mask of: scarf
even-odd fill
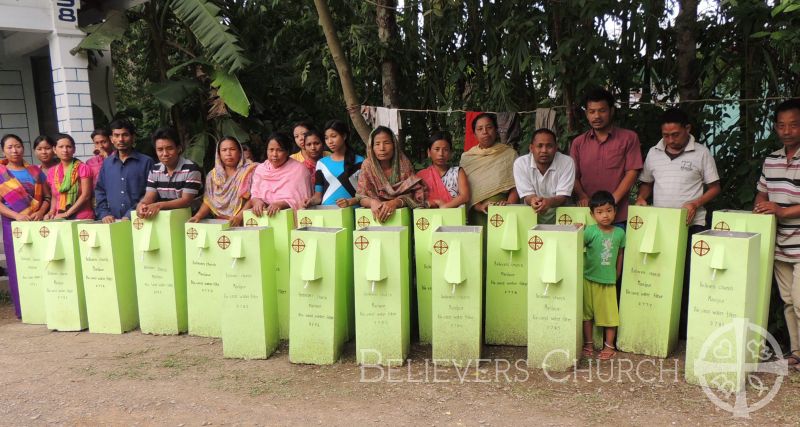
[[[230,218],[238,214],[244,205],[245,200],[250,199],[250,191],[253,173],[257,163],[245,159],[241,144],[237,140],[241,156],[234,174],[228,178],[219,153],[221,140],[217,145],[214,168],[206,177],[205,192],[203,200],[204,204],[208,206],[215,217],[225,217]]]
[[[490,197],[510,190],[515,187],[513,172],[513,163],[517,156],[515,152],[510,146],[500,143],[496,143],[488,148],[482,148],[478,145],[463,154],[460,163],[467,175],[470,186],[471,195],[470,200],[470,207]]]
[[[65,171],[63,164],[61,162],[55,167],[53,175],[54,187],[58,190],[57,212],[64,212],[77,201],[80,186],[79,181],[79,168],[82,163],[79,159],[74,159]]]
[[[33,178],[35,182],[32,188],[29,184],[23,183],[13,176],[7,167],[9,162],[6,158],[0,161],[0,197],[8,206],[11,209],[18,213],[27,214],[38,210],[43,200],[44,190],[44,182],[41,178],[42,171],[36,166],[24,162],[23,166]]]
[[[358,180],[357,197],[361,198],[367,197],[384,201],[400,198],[408,208],[427,207],[427,189],[421,179],[414,174],[414,170],[410,161],[401,150],[396,136],[392,133],[394,151],[392,159],[392,171],[390,177],[386,177],[380,165],[379,160],[375,157],[373,148],[376,131],[373,131],[370,136],[366,160],[362,163],[361,173]]]
[[[442,177],[438,169],[433,165],[418,172],[416,176],[420,177],[425,184],[429,192],[428,201],[435,200],[439,200],[446,203],[451,201],[452,197],[442,181]]]
[[[263,200],[269,204],[280,201],[286,201],[292,209],[298,209],[301,203],[311,196],[311,176],[304,164],[290,158],[279,167],[275,168],[268,160],[256,167],[252,179],[251,196]]]

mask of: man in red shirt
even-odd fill
[[[575,162],[576,176],[574,192],[578,206],[587,206],[591,195],[600,190],[611,192],[617,204],[617,211],[614,223],[624,227],[627,216],[630,189],[635,182],[643,164],[639,138],[634,131],[613,126],[614,109],[615,101],[613,95],[605,89],[596,89],[588,92],[584,105],[585,113],[591,129],[575,138],[570,146],[570,155]]]

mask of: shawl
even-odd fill
[[[230,218],[236,215],[241,211],[245,200],[249,199],[253,172],[257,164],[245,159],[241,144],[237,141],[241,155],[239,162],[236,166],[236,171],[231,177],[227,177],[219,152],[221,140],[217,145],[214,169],[206,176],[205,193],[202,201],[208,206],[215,217],[226,217]]]
[[[440,200],[446,203],[451,201],[452,197],[442,181],[439,171],[434,165],[429,166],[429,167],[418,172],[417,175],[424,183],[428,189],[429,193],[428,197],[428,201],[435,200]]]
[[[375,132],[374,130],[370,136],[367,152],[367,158],[362,164],[361,173],[358,179],[358,184],[356,194],[357,198],[367,197],[384,201],[395,199],[401,199],[408,208],[427,207],[427,189],[422,181],[415,173],[410,161],[401,150],[396,136],[392,133],[394,151],[392,159],[392,172],[390,178],[386,177],[380,165],[379,160],[375,157],[373,148]]]
[[[517,156],[515,152],[510,146],[500,143],[496,143],[488,148],[474,147],[462,155],[460,165],[467,175],[471,190],[470,207],[494,195],[508,191],[515,187],[513,172],[513,163]]]
[[[69,167],[65,170],[62,162],[53,167],[53,186],[58,192],[58,198],[56,207],[58,212],[64,212],[76,202],[80,186],[79,179],[79,170],[82,163],[79,159],[73,159]]]
[[[34,187],[23,183],[16,179],[7,168],[8,162],[7,158],[0,160],[0,197],[7,205],[11,209],[18,213],[27,214],[37,211],[43,200],[44,194],[44,182],[41,178],[42,173],[39,167],[23,162],[23,166],[33,178],[35,181]]]
[[[311,188],[312,182],[310,173],[304,164],[289,157],[284,164],[276,169],[268,160],[256,167],[252,177],[251,197],[262,199],[266,203],[270,204],[275,202],[284,201],[288,203],[292,209],[298,209],[303,201],[311,197]]]

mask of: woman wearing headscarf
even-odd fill
[[[468,217],[470,224],[486,226],[488,207],[492,205],[501,205],[517,203],[519,199],[515,186],[513,171],[513,164],[517,156],[513,148],[508,145],[497,142],[497,125],[495,116],[488,113],[483,113],[475,117],[471,125],[479,143],[461,156],[460,164],[467,175],[471,192],[470,196]]]
[[[197,213],[188,222],[198,222],[211,214],[216,218],[229,220],[231,226],[238,226],[242,224],[244,206],[250,198],[250,193],[253,173],[257,164],[245,158],[242,145],[238,140],[232,137],[224,137],[217,145],[215,164],[214,169],[207,174],[203,202]]]
[[[356,197],[360,200],[360,205],[371,209],[376,220],[382,223],[392,215],[396,209],[403,207],[415,208],[420,207],[427,207],[427,190],[421,179],[417,177],[410,161],[402,151],[397,139],[392,130],[387,127],[378,126],[370,135],[367,158],[363,163],[358,181]]]

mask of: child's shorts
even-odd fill
[[[619,326],[619,314],[618,310],[616,288],[615,284],[600,284],[584,278],[583,313],[583,321],[594,320],[595,325],[601,327],[614,327]]]

